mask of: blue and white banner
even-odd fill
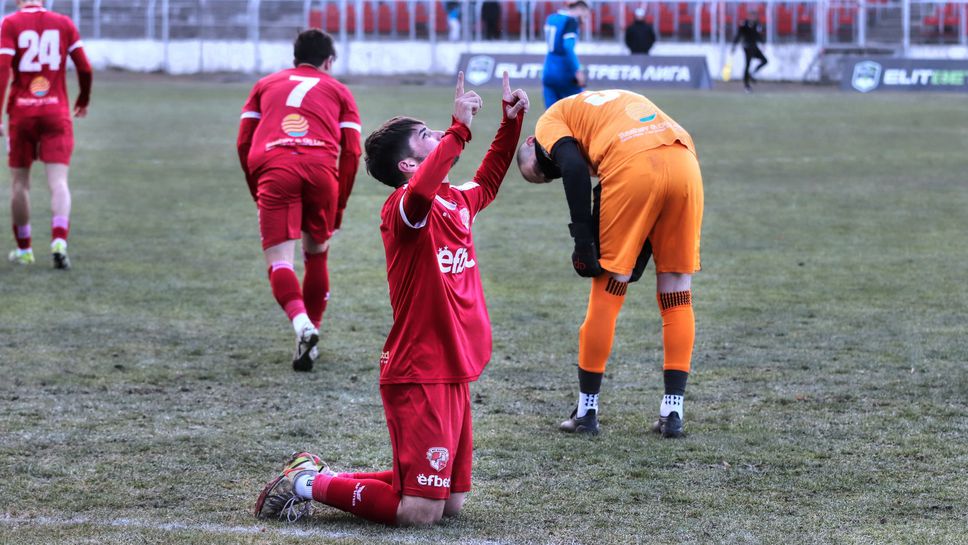
[[[866,93],[874,91],[927,91],[968,92],[968,61],[905,59],[885,58],[883,59],[858,59],[847,63],[841,84],[841,89]]]

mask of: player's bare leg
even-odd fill
[[[684,414],[683,403],[686,384],[691,367],[691,358],[695,337],[695,321],[691,296],[691,281],[692,275],[679,273],[660,273],[656,275],[657,287],[657,298],[663,322],[664,378],[665,392],[660,407],[659,418],[652,427],[653,431],[667,438],[681,437],[682,433]]]
[[[71,267],[67,252],[67,241],[69,230],[69,221],[72,202],[68,182],[69,165],[57,163],[45,163],[48,184],[51,195],[52,226],[51,237],[51,252],[55,268],[67,270]]]
[[[296,348],[293,360],[293,368],[298,371],[310,371],[317,356],[318,331],[307,314],[300,284],[293,267],[293,258],[296,240],[289,240],[263,250],[268,270],[269,279],[274,297],[290,319],[296,335]]]
[[[12,226],[17,246],[9,255],[9,261],[23,265],[34,263],[34,258],[31,246],[30,208],[30,168],[11,168],[11,208]]]
[[[320,329],[322,320],[329,297],[329,279],[327,262],[329,245],[329,240],[322,243],[317,242],[308,233],[303,232],[302,236],[304,256],[303,296],[308,316],[316,328]]]

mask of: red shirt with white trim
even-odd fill
[[[478,213],[493,201],[510,165],[521,130],[523,114],[512,120],[505,119],[473,180],[458,186],[442,182],[471,135],[467,128],[455,120],[438,145],[424,161],[408,184],[396,189],[386,201],[381,212],[381,231],[386,253],[388,281],[394,320],[381,357],[381,384],[417,383],[459,383],[477,380],[492,355],[492,334],[481,282],[479,265],[472,236],[472,228]],[[424,217],[408,217],[406,210],[429,210]],[[427,199],[423,206],[412,206],[410,199]]]
[[[247,172],[256,173],[273,157],[293,155],[306,155],[318,157],[328,165],[336,167],[340,151],[341,129],[355,130],[357,143],[361,129],[361,121],[355,101],[349,89],[330,75],[312,67],[303,65],[266,76],[257,82],[242,110],[242,119],[258,119],[247,157]]]
[[[66,82],[66,68],[68,56],[75,56],[83,45],[78,31],[69,17],[34,5],[30,5],[4,18],[0,27],[0,55],[12,56],[11,65],[13,76],[7,108],[11,117],[70,117],[70,112]]]

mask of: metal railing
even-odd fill
[[[543,20],[565,3],[534,0],[454,0],[46,0],[47,8],[70,15],[86,38],[177,40],[187,39],[264,41],[291,40],[297,31],[314,25],[339,37],[340,41],[353,40],[502,41],[532,42],[542,40]],[[863,46],[873,44],[908,47],[912,44],[968,44],[968,0],[941,2],[922,0],[824,0],[743,2],[731,0],[686,0],[675,2],[618,0],[591,0],[592,16],[582,30],[585,41],[620,42],[636,8],[643,8],[656,31],[658,42],[699,43],[729,43],[740,23],[754,7],[765,26],[767,43],[839,44]],[[0,9],[4,14],[16,8],[14,0],[1,0]]]

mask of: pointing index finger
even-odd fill
[[[464,93],[464,75],[463,71],[459,71],[457,79],[455,99],[461,97]]]
[[[505,70],[503,73],[503,92],[505,99],[511,99],[511,93],[509,81],[509,73]]]

